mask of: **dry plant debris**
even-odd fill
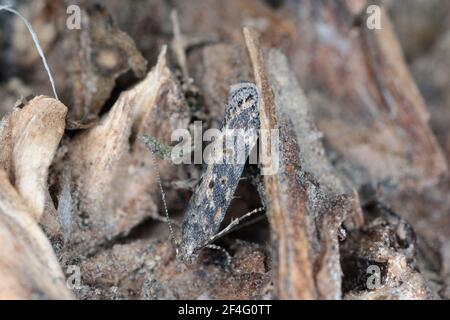
[[[2,245],[0,256],[0,298],[5,299],[22,299],[71,298],[72,294],[66,286],[64,275],[48,239],[38,224],[45,210],[45,206],[48,195],[47,180],[48,170],[64,131],[67,108],[60,102],[54,99],[40,96],[30,101],[21,109],[17,108],[8,116],[2,120],[0,128],[0,142],[2,146],[0,160],[0,238]]]
[[[76,1],[82,15],[80,30],[69,30],[65,25],[67,1],[16,1],[17,9],[31,21],[51,67],[61,101],[45,96],[29,96],[52,93],[35,49],[28,46],[29,36],[19,20],[9,15],[0,21],[0,243],[0,298],[157,299],[450,299],[450,215],[448,166],[450,154],[449,111],[449,35],[442,26],[449,26],[448,7],[439,8],[436,1],[411,1],[411,14],[417,17],[414,28],[405,27],[405,15],[393,0],[381,8],[381,30],[369,30],[361,20],[369,1],[274,1],[140,0],[124,7],[120,0]],[[232,256],[229,265],[223,252],[205,248],[193,264],[184,266],[177,258],[168,233],[158,181],[159,172],[169,212],[176,226],[181,219],[203,169],[197,165],[173,165],[168,155],[174,143],[170,138],[175,129],[193,130],[194,121],[202,121],[203,129],[220,127],[230,86],[243,81],[255,83],[260,94],[260,128],[279,131],[279,148],[278,171],[273,175],[263,175],[264,168],[248,165],[222,226],[263,204],[266,208],[264,219],[249,227],[244,225],[216,242]],[[67,286],[71,266],[79,268],[81,280],[77,287]],[[156,164],[139,137],[145,135],[155,146]]]

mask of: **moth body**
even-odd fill
[[[256,86],[251,83],[242,83],[231,86],[221,130],[221,135],[213,142],[218,149],[223,147],[223,152],[214,152],[215,162],[207,165],[202,175],[201,181],[197,186],[191,198],[184,216],[182,226],[182,235],[180,245],[180,255],[183,260],[187,261],[191,260],[197,251],[205,246],[208,242],[218,231],[233,197],[241,177],[247,159],[256,143],[259,126],[259,95]]]

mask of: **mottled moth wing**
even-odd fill
[[[256,133],[259,128],[259,98],[258,91],[255,85],[251,83],[242,83],[231,86],[221,130],[224,141],[223,164],[208,164],[202,175],[201,181],[190,200],[182,225],[181,253],[182,257],[188,258],[199,249],[203,247],[217,232],[229,206],[239,182],[247,159],[256,142]],[[226,134],[236,133],[237,139],[230,143],[225,145]],[[234,158],[235,161],[230,161],[228,157]],[[247,139],[241,137],[246,134]],[[240,161],[236,161],[239,156]]]

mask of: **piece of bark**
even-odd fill
[[[286,141],[289,133],[280,132],[280,170],[285,174],[286,180],[280,181],[276,175],[264,175],[264,181],[265,191],[267,195],[267,213],[271,227],[271,234],[273,250],[273,262],[274,284],[277,297],[281,299],[313,299],[317,297],[316,287],[313,278],[313,268],[310,248],[308,244],[307,225],[304,202],[306,194],[300,190],[300,186],[296,178],[295,170],[298,164],[298,153],[295,154],[296,148],[295,141]],[[243,29],[253,67],[257,86],[260,92],[260,130],[273,130],[278,129],[279,125],[275,109],[273,98],[265,71],[264,60],[255,31],[248,29]],[[293,154],[285,154],[282,149],[294,148]]]
[[[11,115],[5,118],[0,129],[0,142],[2,149],[0,156],[0,167],[8,173],[10,179],[31,210],[30,214],[38,221],[42,215],[48,194],[47,182],[48,170],[64,132],[67,109],[60,101],[44,96],[39,96],[27,103],[22,109],[16,108]]]
[[[3,119],[0,126],[0,240],[2,247],[0,254],[0,298],[5,299],[67,299],[73,296],[66,286],[64,276],[49,241],[39,227],[38,223],[44,213],[45,205],[49,199],[47,185],[48,169],[52,161],[64,131],[67,109],[60,101],[44,96],[39,96],[19,107],[14,109],[11,114]]]
[[[244,27],[251,27],[256,29],[261,35],[261,40],[268,46],[275,46],[283,49],[290,36],[293,36],[294,26],[291,21],[284,19],[284,17],[277,15],[263,0],[251,1],[230,0],[226,2],[202,0],[175,0],[174,7],[178,10],[181,30],[192,38],[212,38],[219,42],[223,42],[241,45],[245,45],[242,37],[241,30]],[[209,10],[197,10],[202,7],[207,7]]]
[[[366,2],[361,0],[342,2],[335,4],[324,1],[305,1],[290,4],[282,11],[289,16],[293,14],[297,29],[305,32],[307,36],[294,39],[289,54],[295,70],[313,105],[319,129],[324,132],[328,147],[335,152],[337,165],[342,167],[358,187],[367,184],[381,185],[388,193],[391,186],[420,188],[437,182],[440,176],[447,171],[446,163],[432,133],[427,124],[428,114],[422,98],[416,87],[404,62],[401,50],[391,28],[383,8],[381,8],[381,30],[369,30],[363,21],[360,26],[352,26],[355,16],[365,9]]]
[[[410,199],[435,185],[447,171],[446,161],[428,125],[429,114],[404,62],[401,51],[384,11],[381,16],[382,30],[368,30],[363,22],[357,27],[351,27],[354,16],[365,7],[365,1],[352,1],[334,6],[326,2],[303,1],[290,8],[295,13],[298,29],[309,35],[295,41],[289,54],[301,83],[305,88],[313,105],[318,126],[324,133],[329,151],[334,157],[334,163],[354,181],[356,187],[375,186],[383,197],[401,215],[406,218],[421,217],[410,220],[415,228],[423,229],[424,220],[430,218],[430,225],[435,224],[432,217],[440,216],[441,208],[434,213],[412,210],[400,200],[391,200],[413,189]],[[435,233],[431,242],[444,237]],[[438,253],[441,246],[433,246]],[[441,209],[446,206],[444,200]]]
[[[130,90],[123,92],[112,108],[97,125],[83,132],[70,141],[67,147],[68,152],[59,175],[59,208],[71,218],[61,220],[70,223],[63,227],[68,233],[64,235],[68,248],[86,254],[102,243],[120,235],[125,235],[135,226],[148,217],[159,218],[158,207],[160,196],[156,183],[156,169],[151,160],[151,155],[142,142],[135,138],[140,135],[147,134],[169,144],[173,130],[187,128],[189,117],[185,100],[178,83],[167,66],[165,47],[161,53],[157,64],[148,74],[146,78]],[[158,161],[162,181],[170,181],[177,177],[177,172],[170,163]],[[168,192],[168,203],[177,203],[171,199],[180,195]]]
[[[38,225],[33,215],[33,210],[26,205],[22,198],[12,186],[6,173],[0,169],[0,243],[2,243],[2,250],[0,250],[0,299],[72,299],[72,293],[67,289],[64,276],[48,240]]]
[[[359,216],[358,199],[353,197],[353,193],[345,194],[344,185],[334,173],[332,168],[325,156],[319,133],[315,128],[309,115],[309,107],[298,84],[289,68],[285,57],[278,51],[272,50],[265,59],[256,31],[250,29],[243,29],[253,67],[256,83],[260,91],[260,117],[262,130],[277,129],[280,135],[279,158],[271,161],[279,161],[279,169],[272,175],[268,174],[264,175],[264,182],[269,219],[271,226],[273,254],[274,281],[277,297],[288,299],[312,299],[316,298],[337,299],[341,298],[341,271],[339,262],[338,239],[342,224],[347,216]],[[272,149],[272,154],[278,150]]]
[[[345,299],[394,300],[404,300],[408,299],[421,300],[427,300],[433,297],[425,279],[417,270],[416,255],[417,245],[414,231],[408,222],[383,206],[375,202],[365,207],[366,223],[363,228],[349,232],[348,236],[341,246],[341,257],[344,274],[344,287]]]
[[[156,63],[158,56],[160,47],[172,40],[173,32],[173,28],[170,17],[170,13],[174,8],[172,3],[156,0],[143,0],[133,1],[133,5],[128,6],[124,6],[122,0],[99,0],[98,2],[103,4],[111,13],[118,27],[132,37],[138,49],[152,66]]]
[[[18,100],[17,98],[25,100],[32,94],[31,89],[26,85],[19,79],[15,78],[10,80],[5,84],[0,87],[0,101],[2,102],[0,105],[0,119],[2,118],[13,110],[13,108]]]
[[[437,0],[430,0],[426,1],[420,0],[412,0],[408,1],[408,6],[404,6],[400,1],[390,0],[385,3],[394,28],[404,52],[408,62],[412,62],[423,54],[427,54],[432,47],[438,42],[443,33],[447,31],[450,26],[450,3],[445,1]]]
[[[339,279],[341,272],[339,264],[338,240],[342,236],[341,232],[346,232],[341,225],[343,221],[347,231],[361,227],[364,222],[358,194],[350,182],[336,172],[326,156],[322,141],[323,135],[315,126],[311,113],[311,108],[294,74],[291,70],[286,56],[276,49],[271,49],[267,55],[266,68],[269,81],[274,97],[275,105],[280,119],[289,119],[292,124],[293,133],[298,146],[299,154],[300,172],[308,193],[306,203],[308,216],[314,221],[317,229],[309,228],[310,241],[313,248],[319,248],[321,258],[315,277],[319,293],[322,298],[336,299],[340,297],[341,288]]]
[[[202,99],[202,111],[207,114],[212,127],[219,127],[225,111],[224,103],[228,96],[230,86],[239,82],[248,81],[252,78],[250,61],[243,47],[224,43],[209,45],[199,50],[190,53],[188,63],[192,66],[191,73],[195,80],[195,84],[201,88],[200,92]]]
[[[413,61],[412,68],[412,72],[425,99],[431,113],[430,124],[440,144],[444,150],[448,162],[450,158],[450,133],[448,129],[448,124],[450,120],[450,114],[448,107],[450,104],[450,93],[448,89],[450,86],[450,31],[447,31],[437,40],[435,45],[429,53]]]
[[[132,70],[136,77],[141,78],[145,76],[147,64],[146,60],[136,48],[134,41],[125,33],[116,27],[111,16],[105,7],[98,5],[81,5],[81,29],[67,33],[68,44],[71,48],[69,60],[69,75],[70,79],[65,90],[70,91],[71,102],[70,119],[83,120],[92,116],[96,116],[109,98],[114,88],[117,78],[129,70]]]
[[[413,224],[421,239],[421,251],[426,262],[425,267],[431,274],[430,282],[436,282],[436,291],[438,296],[447,299],[450,295],[450,283],[449,278],[450,262],[449,255],[450,241],[448,213],[450,209],[450,205],[448,196],[450,188],[449,178],[447,177],[438,184],[423,190],[406,190],[394,195],[386,195],[385,201],[390,205],[400,214]],[[448,91],[450,83],[450,32],[446,32],[439,37],[431,50],[411,62],[412,71],[420,89],[426,100],[431,114],[430,124],[446,156],[447,162],[450,158],[450,134],[448,127],[450,116],[448,109],[450,102],[450,95]]]

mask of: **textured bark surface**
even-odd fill
[[[159,213],[154,198],[159,199],[159,195],[149,196],[157,192],[155,180],[156,171],[151,162],[151,157],[145,146],[136,138],[140,135],[148,134],[161,141],[170,141],[172,130],[187,128],[188,120],[187,105],[178,83],[166,64],[166,47],[161,53],[157,64],[149,73],[143,81],[130,90],[123,92],[111,109],[97,124],[83,132],[63,146],[68,150],[63,163],[57,164],[62,168],[58,178],[61,190],[59,198],[60,209],[58,214],[68,216],[59,220],[67,222],[61,227],[65,232],[62,236],[68,246],[82,246],[81,252],[85,254],[104,242],[120,235],[125,235],[134,227],[148,217],[158,217]],[[176,176],[176,172],[166,163],[159,167],[163,180],[168,182]]]
[[[25,104],[21,109],[17,108],[0,122],[0,241],[2,248],[0,255],[0,299],[70,299],[73,295],[66,286],[64,276],[49,240],[38,225],[39,220],[50,209],[45,206],[48,199],[47,174],[50,165],[64,131],[67,108],[56,99],[40,96]]]
[[[34,27],[53,73],[61,102],[38,94],[50,94],[47,76],[23,22],[4,12],[0,21],[0,200],[0,298],[160,299],[429,299],[450,298],[450,214],[448,166],[450,154],[449,105],[450,66],[449,5],[439,0],[411,0],[406,11],[399,1],[388,1],[381,8],[381,30],[370,30],[365,25],[367,0],[240,1],[182,0],[167,1],[137,0],[127,5],[118,0],[81,1],[42,1],[13,1]],[[177,240],[182,217],[203,168],[197,165],[174,165],[167,156],[174,129],[193,130],[194,121],[202,121],[203,130],[220,127],[230,86],[243,81],[255,83],[259,90],[261,128],[279,130],[278,162],[279,170],[272,175],[263,175],[264,168],[248,164],[222,226],[263,204],[266,213],[215,242],[230,253],[230,265],[223,251],[203,248],[197,261],[187,266],[178,260],[164,218],[165,211],[158,182],[160,178]],[[66,25],[68,3],[81,6],[81,30],[69,30]],[[80,268],[81,285],[70,292],[65,280],[73,266]],[[380,285],[372,288],[369,268],[380,269]],[[156,163],[139,136],[150,136]]]

